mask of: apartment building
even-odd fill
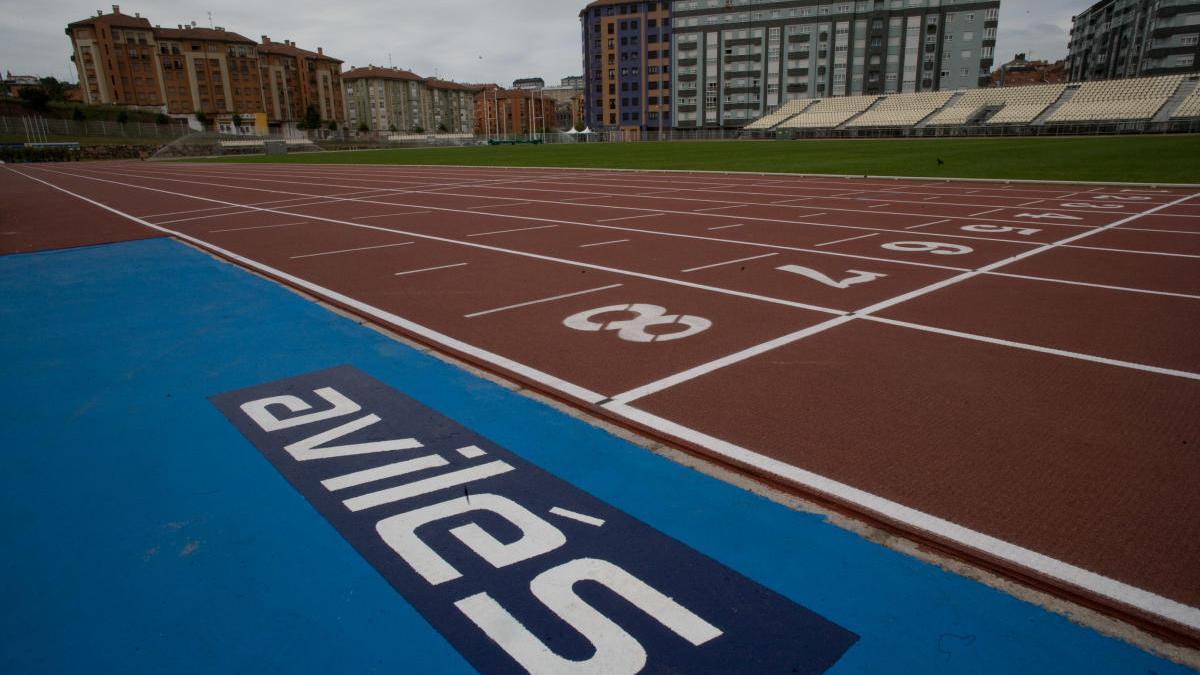
[[[421,100],[424,78],[409,71],[396,68],[370,67],[352,68],[342,74],[347,123],[351,130],[357,130],[364,124],[370,131],[392,131],[409,132],[417,128],[426,129],[426,121],[422,116],[423,106]]]
[[[275,42],[264,34],[256,48],[266,110],[270,119],[296,121],[303,120],[309,105],[315,106],[322,121],[332,121],[342,125],[346,120],[341,78],[342,61],[324,54],[322,46],[315,53],[298,47],[291,41]]]
[[[185,115],[197,112],[213,115],[240,113],[253,113],[263,111],[263,94],[259,77],[254,41],[238,34],[220,29],[211,29],[179,25],[176,29],[154,28],[154,33],[161,70],[160,79],[167,112],[174,115]]]
[[[580,13],[583,53],[585,123],[593,129],[620,129],[634,132],[671,127],[671,8],[668,0],[658,1],[621,2],[614,0],[598,0],[587,5]]]
[[[368,130],[409,132],[419,129],[428,132],[471,133],[473,128],[475,95],[482,89],[482,85],[470,85],[424,77],[403,69],[370,66],[359,68],[353,68],[342,74],[346,102],[347,122],[351,129],[358,129],[365,124]]]
[[[162,70],[153,27],[149,21],[136,13],[132,16],[122,14],[118,5],[113,5],[111,15],[98,12],[96,16],[69,23],[65,32],[71,38],[73,49],[72,57],[77,69],[85,102],[91,104],[114,103],[139,107],[160,108],[166,103],[163,91]]]
[[[533,90],[504,89],[495,84],[483,85],[483,89],[475,96],[474,109],[475,134],[498,136],[530,135],[556,130],[556,105],[554,99]]]
[[[1070,79],[1074,81],[1099,80],[1193,72],[1200,69],[1200,5],[1193,0],[1101,0],[1073,18],[1068,49],[1067,66]]]
[[[85,103],[110,104],[156,109],[177,117],[189,117],[197,113],[229,121],[234,114],[266,119],[271,127],[290,126],[303,119],[308,105],[316,105],[323,120],[345,121],[340,78],[341,62],[322,53],[305,51],[289,41],[273,43],[264,35],[260,46],[247,37],[220,27],[204,28],[193,24],[164,29],[136,13],[131,16],[122,13],[119,5],[112,5],[112,12],[70,23],[65,30],[71,41]]]
[[[749,0],[675,0],[672,9],[673,28],[672,71],[676,128],[739,127],[793,99],[975,88],[986,85],[992,64],[1000,0],[837,0],[833,2]]]
[[[427,78],[424,83],[425,89],[423,98],[425,117],[428,121],[427,129],[440,132],[457,133],[472,133],[474,122],[474,104],[476,95],[482,90],[482,86],[465,84],[433,78]]]

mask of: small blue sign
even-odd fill
[[[543,470],[351,366],[342,366],[212,397],[211,401],[376,570],[477,668],[485,672],[706,673],[823,673],[842,657],[858,636]]]

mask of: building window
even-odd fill
[[[1194,55],[1190,54],[1185,55],[1177,55],[1175,58],[1175,66],[1192,66],[1194,62]]]

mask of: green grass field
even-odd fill
[[[866,175],[1061,180],[1200,183],[1200,135],[1115,137],[843,140],[606,143],[529,146],[480,146],[449,148],[371,150],[347,152],[298,153],[280,157],[253,156],[204,161],[447,165],[711,170]]]

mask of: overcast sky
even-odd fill
[[[260,0],[253,2],[242,0],[124,0],[123,13],[139,12],[154,24],[172,26],[193,21],[208,27],[210,11],[213,24],[257,40],[263,33],[275,40],[292,39],[302,48],[324,47],[325,52],[345,61],[345,67],[389,63],[428,76],[438,76],[463,82],[496,82],[506,85],[518,77],[541,76],[550,84],[568,75],[581,74],[581,51],[578,12],[588,0]],[[64,32],[67,23],[87,17],[98,9],[110,10],[110,5],[59,0],[0,0],[0,70],[77,80],[69,60],[70,44]],[[1001,10],[996,58],[998,64],[1025,50],[1033,58],[1055,59],[1065,56],[1070,16],[1091,4],[1090,0],[1003,0]]]

